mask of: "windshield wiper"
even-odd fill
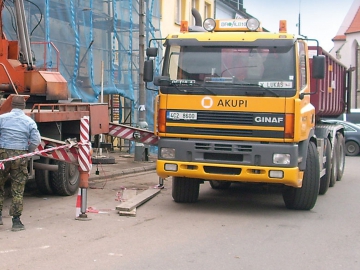
[[[206,90],[209,94],[216,95],[216,93],[211,90],[210,89],[199,84],[194,80],[182,79],[176,80],[172,80],[167,76],[160,76],[156,78],[156,81],[155,85],[166,86],[173,86],[177,91],[185,93],[201,93],[205,92],[202,90]],[[185,86],[195,87],[197,88],[184,89],[182,88]],[[202,91],[200,91],[199,87],[200,87]]]
[[[261,85],[252,83],[236,83],[233,85],[242,86],[251,86],[261,88],[261,90],[265,90],[267,91],[259,92],[260,91],[254,92],[246,92],[248,91],[244,92],[248,95],[264,96],[265,94],[265,92],[269,92],[273,94],[274,96],[279,97],[279,94],[272,90]]]
[[[192,83],[188,85],[190,86],[194,86],[197,88],[181,89],[179,88],[179,84],[173,82],[171,85],[173,86],[179,91],[186,93],[204,93],[203,89],[204,90],[207,90],[205,91],[213,95],[216,95],[216,93],[212,91],[212,90],[208,88],[203,86],[203,85],[196,83]],[[182,83],[181,86],[186,84]]]

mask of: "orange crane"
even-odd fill
[[[23,0],[14,0],[12,6],[9,1],[0,0],[0,32],[1,36],[0,45],[0,90],[5,98],[11,93],[30,95],[28,102],[36,100],[57,102],[59,100],[65,100],[69,98],[67,83],[65,79],[60,73],[57,67],[49,69],[45,65],[40,68],[36,67],[33,62],[33,58],[30,41],[25,16]],[[8,40],[4,32],[2,14],[5,5],[14,10],[18,40]],[[43,42],[44,44],[49,43],[58,52],[55,46],[50,42]],[[59,54],[56,55],[59,59]]]
[[[11,100],[14,95],[24,95],[27,100],[26,114],[33,118],[37,124],[43,140],[36,153],[29,158],[29,180],[35,180],[38,188],[43,194],[74,195],[80,188],[87,189],[87,172],[78,161],[78,149],[82,147],[65,149],[63,147],[66,141],[81,143],[81,123],[84,118],[89,119],[89,136],[104,134],[129,140],[135,140],[149,144],[157,144],[157,138],[152,132],[109,122],[108,103],[58,102],[60,100],[69,100],[67,82],[56,68],[46,68],[46,63],[40,69],[34,65],[30,41],[25,16],[24,4],[23,0],[16,0],[10,1],[0,0],[0,89],[3,99],[0,105],[0,114],[5,113],[11,110]],[[2,15],[5,5],[13,9],[16,16],[16,24],[18,40],[8,40],[3,29],[3,19]],[[50,153],[42,151],[49,148],[55,149]],[[54,47],[58,51],[51,42],[43,42]],[[56,57],[59,59],[59,52]]]

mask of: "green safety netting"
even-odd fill
[[[24,6],[28,30],[32,44],[31,49],[37,68],[45,67],[49,69],[57,67],[68,83],[68,87],[71,94],[71,98],[80,99],[85,102],[99,102],[102,88],[104,95],[118,95],[131,101],[133,113],[137,110],[139,95],[139,0],[24,0]],[[161,38],[160,25],[159,0],[144,0],[145,22],[145,49],[152,38]],[[17,40],[14,6],[14,0],[6,0],[2,15],[5,34],[9,40]],[[153,125],[153,98],[157,91],[146,91],[146,119],[150,130]],[[160,62],[156,62],[155,73],[159,73]],[[57,58],[56,48],[61,56]]]

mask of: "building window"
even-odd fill
[[[204,10],[204,19],[208,18],[212,18],[213,17],[211,13],[211,4],[210,4],[206,2],[205,1]]]
[[[191,9],[193,8],[195,8],[198,12],[199,10],[199,0],[192,0],[191,5]],[[191,10],[190,11],[190,16],[192,23],[192,25],[195,25],[195,19],[192,14]]]
[[[175,23],[180,24],[181,22],[181,6],[182,2],[181,4],[182,1],[180,0],[176,0],[175,13]]]
[[[186,20],[185,19],[186,1],[184,0],[176,0],[175,13],[175,23],[180,25],[182,20]]]
[[[160,4],[159,8],[160,10],[160,19],[162,19],[163,7],[163,0],[160,0]]]

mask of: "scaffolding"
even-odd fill
[[[109,102],[109,111],[114,119],[121,123],[126,120],[127,124],[136,126],[137,110],[139,95],[139,0],[24,0],[24,4],[30,37],[32,44],[32,53],[35,64],[40,69],[42,64],[50,68],[57,64],[61,73],[67,81],[70,94],[72,99],[79,99],[85,102],[99,102],[102,94],[104,102]],[[161,38],[160,25],[160,8],[159,0],[140,0],[145,2],[146,25],[145,34],[147,42],[153,38]],[[3,13],[3,21],[4,31],[9,40],[17,40],[16,33],[16,26],[14,18],[14,0],[5,1],[5,7]],[[146,120],[149,125],[149,129],[153,129],[153,101],[156,91],[146,91]],[[53,47],[48,46],[44,53],[44,45],[36,44],[43,41],[54,44],[60,53],[60,60],[56,60],[56,53]],[[112,107],[114,96],[119,101],[126,101],[126,106],[118,105],[117,116]],[[156,63],[156,69],[159,73],[161,63]],[[131,111],[128,110],[128,104],[131,104]],[[131,115],[129,124],[129,112]]]

